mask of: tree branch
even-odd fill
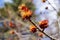
[[[55,39],[51,37],[44,32],[39,29],[35,24],[36,23],[34,23],[29,19],[27,20],[30,22],[41,32],[52,40],[56,40]]]

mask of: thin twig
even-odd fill
[[[30,22],[41,32],[52,40],[56,40],[55,39],[51,37],[44,32],[39,29],[35,24],[36,23],[34,23],[29,19],[27,20]]]
[[[51,3],[47,0],[48,2],[55,11],[57,12],[56,8],[53,7]],[[59,25],[60,27],[59,22],[59,16],[57,15],[58,20],[57,18],[58,26],[58,31],[59,29]]]
[[[56,8],[53,7],[51,3],[47,0],[48,2],[55,11],[57,12]]]

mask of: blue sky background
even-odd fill
[[[5,2],[9,2],[12,3],[12,0],[0,0],[0,8],[2,8],[3,7]]]
[[[0,0],[0,7],[3,7],[4,5],[4,0]]]

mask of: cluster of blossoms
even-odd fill
[[[34,33],[38,31],[37,30],[35,26],[33,25],[31,25],[30,28],[30,32]],[[39,37],[43,37],[44,34],[41,32],[39,32],[38,35]]]
[[[39,22],[39,27],[42,29],[44,29],[48,27],[48,20],[43,20]]]
[[[9,22],[9,25],[11,28],[15,28],[16,26],[13,22]]]
[[[35,26],[33,25],[30,26],[30,31],[34,33],[37,31]]]
[[[20,13],[19,16],[20,14],[23,19],[27,19],[31,17],[32,13],[32,11],[28,9],[28,7],[24,4],[20,5],[18,8]]]
[[[14,24],[12,21],[8,22],[5,21],[4,23],[4,27],[6,27],[7,28],[7,24],[9,27],[8,28],[12,28],[12,29],[16,28],[15,22]],[[9,34],[15,34],[14,30],[10,30],[6,29],[7,30],[5,31],[9,31]]]
[[[39,22],[39,27],[44,30],[44,29],[48,27],[48,20],[43,20]],[[35,26],[33,25],[30,26],[30,31],[34,33],[37,31]]]

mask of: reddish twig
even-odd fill
[[[41,32],[52,40],[56,40],[55,39],[51,37],[41,30],[34,24],[36,23],[34,23],[29,19],[27,20],[30,22]]]

